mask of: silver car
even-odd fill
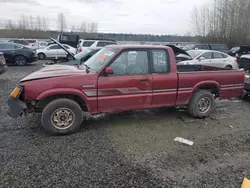
[[[195,65],[204,65],[217,67],[231,69],[238,69],[239,67],[238,68],[237,58],[231,56],[225,53],[216,51],[208,50],[190,50],[186,52],[193,58],[192,60],[182,61],[177,64],[180,65],[186,65],[190,64]]]

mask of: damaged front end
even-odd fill
[[[23,102],[23,98],[24,88],[21,86],[19,86],[14,89],[9,97],[7,102],[9,107],[8,111],[8,115],[13,118],[16,118],[21,115],[26,114],[27,110],[27,107],[24,101]]]

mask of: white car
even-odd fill
[[[105,40],[85,40],[81,39],[80,38],[79,43],[77,47],[77,53],[84,51],[86,49],[90,48],[95,49],[100,48],[100,49],[108,45],[116,45],[117,43],[113,41]]]
[[[41,49],[45,48],[48,44],[47,42],[43,41],[39,41],[31,45],[31,48],[34,49]]]
[[[63,58],[67,58],[68,55],[66,51],[61,48],[61,47],[56,44],[51,44],[53,45],[50,45],[42,49],[37,49],[36,52],[39,60],[40,59],[48,59]],[[76,54],[76,49],[68,45],[64,44],[62,45],[70,52],[74,55]]]
[[[192,60],[182,61],[177,64],[180,65],[189,65],[187,64],[196,65],[204,65],[218,67],[223,68],[234,69],[238,69],[239,67],[238,68],[237,58],[231,56],[225,53],[217,51],[207,50],[190,50],[186,52],[193,58]]]
[[[31,46],[35,43],[39,41],[36,39],[23,39],[26,40],[28,43],[29,41],[30,46]]]

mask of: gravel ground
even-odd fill
[[[6,115],[7,106],[6,101],[11,91],[25,75],[41,67],[42,62],[38,62],[32,65],[24,67],[9,67],[8,72],[0,77],[1,94],[0,99],[1,104],[0,119],[0,187],[105,187],[169,187],[173,188],[182,187],[202,188],[207,187],[240,187],[244,177],[250,178],[250,127],[248,121],[248,115],[250,111],[250,103],[246,101],[230,100],[218,101],[217,112],[208,118],[200,120],[190,118],[184,110],[159,109],[147,110],[125,113],[100,115],[88,118],[80,132],[73,135],[54,137],[48,135],[40,126],[40,115],[30,115],[26,118],[12,119]],[[173,141],[175,137],[182,137],[194,141],[194,146],[184,145]]]

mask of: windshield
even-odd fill
[[[187,52],[193,59],[197,57],[204,52],[200,51],[194,50],[189,50],[191,51],[187,51]]]
[[[98,71],[105,63],[111,59],[117,50],[118,49],[110,48],[103,48],[84,63],[83,65],[85,65],[91,69],[91,70]]]
[[[82,58],[92,51],[93,50],[87,49],[79,53],[74,56],[75,58],[80,60]]]

